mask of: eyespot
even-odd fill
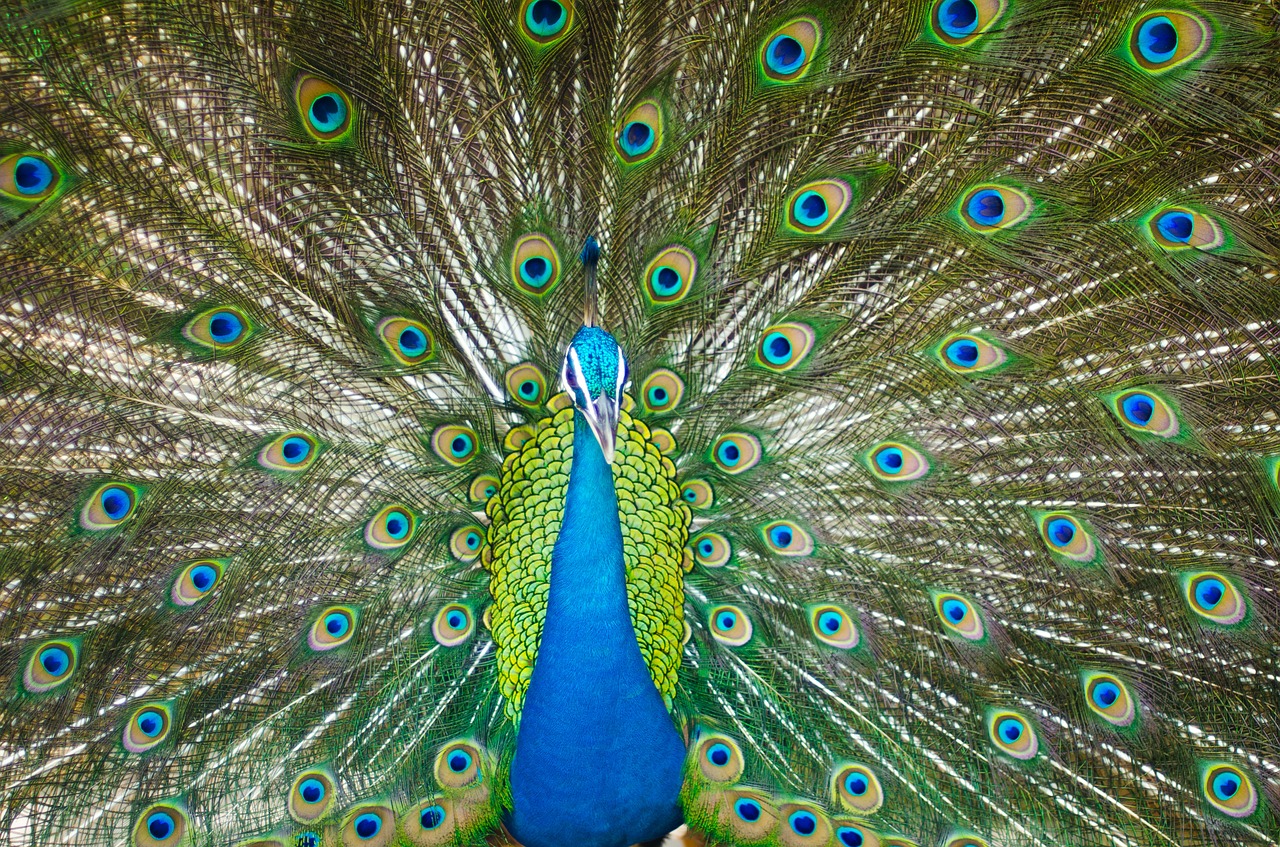
[[[1213,218],[1185,207],[1171,206],[1160,210],[1150,217],[1147,223],[1148,231],[1158,246],[1171,251],[1193,248],[1204,250],[1211,250],[1224,245],[1226,238],[1222,226]]]
[[[777,812],[764,795],[754,791],[738,790],[724,791],[723,799],[719,805],[721,822],[731,830],[739,842],[753,843],[762,841],[777,827]]]
[[[180,570],[171,588],[170,597],[175,604],[182,607],[190,607],[206,598],[219,583],[223,575],[226,561],[212,559],[201,559],[189,563]]]
[[[461,562],[472,562],[479,556],[484,544],[486,531],[478,525],[467,525],[454,531],[450,538],[450,550],[453,556]]]
[[[506,452],[515,452],[520,450],[524,444],[533,438],[535,433],[532,427],[525,425],[513,427],[508,431],[503,441],[503,447]]]
[[[724,536],[714,532],[704,532],[693,539],[693,547],[695,560],[705,567],[717,568],[723,566],[729,562],[732,554],[732,548],[730,543]]]
[[[741,749],[733,739],[719,734],[708,734],[699,743],[695,754],[699,769],[703,776],[714,782],[730,783],[735,781],[741,776],[744,765]]]
[[[989,843],[984,839],[968,834],[957,834],[949,837],[942,847],[990,847]]]
[[[133,711],[123,730],[123,745],[128,752],[139,754],[154,748],[166,740],[172,724],[172,716],[170,708],[164,704],[148,704]]]
[[[1127,727],[1133,723],[1137,714],[1135,702],[1124,682],[1112,675],[1098,672],[1085,672],[1081,675],[1086,704],[1091,711],[1109,723],[1119,727]]]
[[[789,371],[801,364],[808,355],[816,340],[816,334],[809,326],[797,323],[784,323],[767,328],[763,333],[756,352],[756,363],[770,370],[777,372]]]
[[[293,781],[288,800],[289,813],[294,820],[300,823],[307,824],[323,818],[332,808],[336,799],[334,780],[330,774],[321,769],[311,769],[298,774]]]
[[[528,294],[540,296],[549,292],[559,280],[560,272],[560,261],[554,245],[546,236],[539,234],[529,234],[518,240],[513,251],[511,265],[512,280],[518,288]]]
[[[672,245],[663,250],[649,263],[644,272],[644,294],[650,303],[658,306],[671,304],[682,300],[689,292],[696,277],[698,266],[697,257],[684,247]]]
[[[455,467],[460,467],[470,461],[477,454],[477,441],[475,432],[467,427],[459,425],[442,425],[434,430],[431,440],[432,450],[445,462]]]
[[[62,180],[61,172],[52,161],[38,154],[28,152],[11,155],[0,160],[0,193],[12,199],[29,202],[44,200],[56,191]]]
[[[518,365],[509,370],[505,377],[505,381],[508,393],[516,402],[524,406],[532,408],[540,406],[546,400],[546,377],[536,365],[527,362]]]
[[[1211,29],[1207,21],[1197,16],[1181,11],[1163,10],[1148,13],[1138,18],[1131,28],[1129,42],[1130,55],[1139,68],[1150,73],[1161,73],[1201,57],[1207,50],[1211,41]]]
[[[689,480],[681,488],[681,499],[692,508],[700,510],[709,508],[714,503],[714,492],[710,484],[703,480]]]
[[[416,529],[417,520],[415,515],[406,507],[399,505],[383,507],[366,525],[364,533],[364,541],[371,547],[382,550],[393,550],[401,548],[411,540]]]
[[[779,815],[786,823],[779,831],[779,842],[787,847],[805,847],[805,845],[828,845],[832,834],[830,823],[825,814],[812,805],[799,803],[788,803],[779,806]]]
[[[496,476],[486,475],[476,476],[469,485],[468,494],[473,503],[485,503],[498,492],[500,481]]]
[[[837,768],[832,777],[832,794],[838,804],[845,810],[859,814],[871,814],[880,808],[883,803],[883,793],[880,782],[874,772],[863,764],[848,764]]]
[[[357,619],[356,609],[344,606],[331,606],[322,611],[310,628],[307,639],[309,647],[314,651],[323,652],[335,649],[348,643],[354,635]]]
[[[233,307],[220,307],[203,312],[191,319],[182,330],[182,334],[188,341],[205,348],[216,350],[227,350],[235,348],[247,340],[252,330],[252,324],[244,313]]]
[[[396,833],[394,813],[391,809],[380,805],[365,805],[351,811],[343,831],[343,847],[385,847],[396,842]]]
[[[879,837],[872,831],[859,822],[853,821],[837,821],[832,822],[835,833],[835,844],[839,847],[880,847]]]
[[[130,519],[136,512],[141,491],[138,487],[120,482],[110,482],[100,486],[90,495],[81,512],[80,527],[90,531],[105,531],[115,528]]]
[[[966,334],[958,334],[946,337],[936,349],[935,354],[943,366],[952,372],[964,374],[979,374],[994,370],[1008,361],[1008,356],[1003,349],[986,339],[979,336]]]
[[[790,196],[787,207],[787,224],[793,230],[807,234],[820,234],[830,230],[846,211],[853,197],[853,188],[842,180],[826,179],[805,184]]]
[[[740,608],[730,605],[720,605],[711,610],[708,617],[710,632],[716,641],[734,647],[745,645],[752,638],[753,628],[750,619]]]
[[[995,711],[988,716],[988,733],[992,742],[999,750],[1019,760],[1029,760],[1038,753],[1038,738],[1030,723],[1023,716],[1007,711]]]
[[[1050,553],[1080,563],[1091,563],[1098,558],[1099,553],[1091,533],[1081,521],[1066,512],[1048,512],[1039,516],[1039,527],[1041,536]]]
[[[866,463],[875,477],[881,481],[890,483],[914,481],[924,477],[930,471],[930,464],[926,456],[914,448],[904,443],[887,441],[873,447],[866,456]]]
[[[1257,793],[1249,777],[1238,767],[1225,763],[1219,763],[1208,766],[1204,771],[1202,789],[1205,798],[1214,809],[1232,818],[1242,818],[1250,816],[1256,810],[1258,803]]]
[[[780,556],[806,556],[812,554],[814,550],[813,540],[807,532],[797,525],[789,521],[779,520],[767,524],[761,528],[761,534],[770,551]]]
[[[1246,616],[1248,607],[1245,595],[1226,577],[1216,572],[1204,571],[1184,575],[1182,579],[1185,597],[1191,610],[1206,621],[1223,626],[1229,626],[1242,622]]]
[[[309,434],[299,431],[293,431],[280,436],[265,445],[258,453],[257,461],[260,466],[268,470],[292,473],[299,472],[309,467],[318,454],[318,442]]]
[[[652,427],[650,430],[650,440],[663,456],[670,456],[674,454],[677,448],[677,444],[674,437],[670,431],[659,427]]]
[[[737,475],[754,467],[762,457],[763,453],[759,440],[753,435],[747,433],[731,432],[720,436],[712,446],[710,453],[711,459],[720,470],[731,475]]]
[[[433,634],[437,642],[446,647],[453,647],[464,643],[474,632],[474,619],[470,609],[463,605],[457,603],[444,606],[437,615],[433,624]]]
[[[683,380],[675,372],[665,369],[658,369],[651,373],[641,385],[641,403],[646,412],[656,414],[664,414],[675,410],[682,399],[685,387]]]
[[[931,24],[934,34],[945,43],[955,46],[968,44],[990,30],[1005,12],[1005,0],[935,0],[931,17]]]
[[[960,205],[960,214],[965,223],[973,230],[982,233],[1008,228],[1026,219],[1032,210],[1031,198],[1021,191],[1006,186],[992,185],[983,185],[968,191]]]
[[[378,336],[395,362],[408,366],[418,365],[431,359],[434,353],[434,338],[425,324],[405,317],[392,316],[382,319],[378,324],[376,330]]]
[[[935,609],[941,621],[948,631],[970,641],[979,641],[985,637],[985,627],[981,616],[975,606],[966,598],[950,593],[940,593],[934,596]]]
[[[311,75],[302,75],[295,85],[295,101],[302,119],[303,128],[315,140],[329,142],[341,140],[347,136],[353,125],[354,110],[351,101],[345,93],[331,83]]]
[[[455,816],[455,804],[447,795],[435,795],[419,802],[407,812],[401,820],[400,827],[403,837],[408,843],[417,847],[442,847],[453,844],[456,832],[461,821]],[[464,820],[466,816],[467,806],[462,804]]]
[[[630,111],[619,125],[615,134],[615,150],[624,163],[633,164],[646,160],[656,154],[661,146],[663,129],[661,109],[656,101],[650,100],[639,104]]]
[[[1175,438],[1180,433],[1180,421],[1172,406],[1157,394],[1147,389],[1136,389],[1119,392],[1110,397],[1110,407],[1112,412],[1127,429],[1141,436],[1147,435],[1165,439]]]
[[[45,693],[58,687],[70,679],[78,665],[78,647],[75,642],[67,640],[52,640],[43,643],[32,652],[23,675],[23,684],[27,691],[33,693]]]
[[[811,606],[809,613],[811,631],[818,640],[826,645],[840,649],[851,649],[859,644],[860,637],[857,627],[851,615],[841,607],[830,604]]]
[[[763,41],[760,54],[761,67],[766,79],[775,82],[792,82],[800,79],[808,73],[821,40],[822,31],[818,21],[810,17],[801,17],[792,20],[775,30]]]
[[[478,781],[482,778],[481,768],[482,752],[480,748],[471,742],[459,740],[445,745],[437,756],[435,764],[435,776],[440,785],[446,789],[455,789],[464,787]]]
[[[573,0],[524,0],[519,13],[519,20],[522,33],[539,47],[553,43],[567,33],[573,17]]]
[[[148,807],[137,819],[134,829],[134,842],[137,847],[175,847],[183,842],[187,828],[187,822],[185,814],[175,806],[167,803],[159,803]]]

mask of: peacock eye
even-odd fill
[[[539,46],[547,45],[559,39],[565,33],[572,18],[573,4],[567,0],[525,0],[520,11],[519,20],[522,33],[530,40]]]
[[[142,813],[135,826],[134,841],[140,847],[170,847],[184,842],[187,826],[185,815],[176,807],[165,804],[159,804],[150,807]]]
[[[632,109],[623,120],[617,131],[615,141],[615,150],[622,161],[628,164],[634,164],[649,158],[657,152],[662,142],[662,113],[656,101],[644,101]]]
[[[250,336],[253,327],[247,316],[239,310],[231,307],[222,307],[209,310],[197,315],[186,324],[182,331],[183,336],[189,341],[202,347],[215,350],[226,350],[239,346]]]
[[[19,153],[0,160],[0,194],[18,200],[30,202],[44,199],[54,193],[61,181],[61,175],[54,163],[40,155],[32,153]]]
[[[169,732],[172,720],[169,708],[162,704],[144,706],[134,712],[123,732],[123,745],[130,753],[142,753],[155,747],[164,741]]]
[[[1210,43],[1212,30],[1207,22],[1199,17],[1185,12],[1171,11],[1160,11],[1146,14],[1135,21],[1131,29],[1129,48],[1132,58],[1141,69],[1149,73],[1160,73],[1196,59],[1206,51]]]
[[[301,76],[295,86],[295,100],[303,121],[304,128],[311,137],[317,140],[328,142],[341,140],[349,134],[354,114],[352,103],[346,93],[328,81],[309,75]]]

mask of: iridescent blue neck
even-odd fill
[[[573,458],[564,519],[553,553],[548,609],[534,670],[522,712],[511,778],[514,806],[506,824],[525,847],[620,847],[662,836],[682,822],[678,801],[685,748],[641,655],[628,610],[620,524],[612,471],[584,419],[575,415]]]

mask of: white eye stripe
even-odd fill
[[[617,350],[618,354],[617,381],[614,394],[615,398],[620,398],[622,394],[629,375],[626,361],[620,345]]]

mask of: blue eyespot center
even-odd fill
[[[875,460],[878,467],[884,472],[888,474],[896,474],[902,469],[904,462],[902,451],[898,448],[892,447],[883,449],[876,453]]]
[[[945,0],[938,8],[939,23],[946,34],[954,38],[961,38],[974,32],[978,24],[978,12],[972,0]]]
[[[538,395],[538,384],[532,380],[525,380],[520,385],[518,391],[521,397],[527,400],[535,399]]]
[[[455,773],[461,773],[466,771],[472,764],[472,759],[470,755],[464,751],[460,750],[455,750],[448,758],[449,769]]]
[[[1212,784],[1213,791],[1219,800],[1226,801],[1232,798],[1239,791],[1241,783],[1240,779],[1236,775],[1229,773],[1220,773],[1214,777]]]
[[[789,819],[789,823],[792,829],[798,834],[804,836],[812,835],[817,827],[817,821],[813,814],[802,810],[793,813]]]
[[[172,816],[166,812],[154,812],[147,818],[147,830],[153,839],[160,841],[167,839],[173,832],[175,828],[175,822]]]
[[[696,501],[697,497],[697,493],[692,489],[686,489],[684,492],[683,497],[687,502],[692,502]]]
[[[453,611],[447,617],[447,623],[454,629],[460,629],[466,624],[466,618],[461,612]]]
[[[481,538],[475,531],[467,534],[465,541],[467,547],[472,550],[479,549]]]
[[[864,843],[864,838],[861,832],[855,828],[851,827],[841,827],[837,832],[837,836],[841,844],[845,845],[845,847],[861,847]]]
[[[45,191],[53,181],[54,175],[52,168],[38,157],[24,156],[17,160],[13,173],[14,184],[20,194],[29,195],[36,195]]]
[[[785,548],[791,545],[793,538],[793,533],[787,526],[779,526],[773,528],[770,532],[770,539],[776,547]]]
[[[346,634],[350,626],[350,620],[346,615],[338,612],[333,612],[326,616],[324,622],[324,626],[329,635],[335,638],[339,638]]]
[[[325,93],[313,99],[309,112],[312,125],[319,131],[323,133],[330,133],[340,128],[347,118],[347,108],[341,97],[333,93]]]
[[[802,193],[796,200],[794,206],[794,213],[796,220],[804,226],[815,227],[820,225],[826,221],[829,215],[827,202],[823,196],[815,191],[810,190]]]
[[[970,199],[967,205],[968,216],[982,226],[993,226],[999,223],[1003,219],[1005,212],[1005,205],[1003,199],[998,191],[991,189],[985,189],[975,193]]]
[[[44,649],[39,656],[39,662],[46,672],[54,677],[62,676],[70,668],[70,655],[63,647],[52,646]]]
[[[190,580],[193,586],[200,592],[207,592],[217,580],[217,571],[212,567],[208,565],[198,565],[190,571]]]
[[[525,17],[528,28],[537,35],[544,37],[555,35],[563,28],[565,15],[561,4],[555,0],[537,0],[528,7]]]
[[[955,623],[962,621],[968,612],[967,606],[962,601],[954,599],[948,599],[943,602],[942,606],[944,615],[950,620]]]
[[[549,260],[540,256],[534,256],[523,260],[520,266],[520,273],[523,280],[528,284],[536,288],[541,287],[547,283],[551,276],[552,266]]]
[[[729,631],[735,626],[737,618],[733,612],[729,611],[721,611],[716,619],[716,627],[722,631]]]
[[[865,775],[855,772],[846,777],[845,786],[847,792],[854,796],[861,796],[865,794],[869,787],[869,783]]]
[[[828,611],[821,614],[819,618],[819,627],[824,631],[830,634],[837,633],[843,624],[842,615],[832,611]]]
[[[408,532],[410,523],[408,518],[403,512],[397,511],[392,511],[387,516],[385,520],[385,528],[388,535],[395,540],[400,540],[406,537]]]
[[[164,723],[162,718],[158,713],[149,710],[141,713],[136,720],[136,724],[139,730],[145,735],[150,738],[156,737],[161,731]]]
[[[718,457],[722,463],[729,466],[733,466],[737,464],[741,457],[741,452],[739,447],[732,442],[727,441],[722,444],[718,451]]]
[[[945,351],[948,358],[951,362],[960,367],[972,367],[979,359],[979,349],[976,343],[967,339],[959,339],[949,344]]]
[[[1200,580],[1195,589],[1195,598],[1198,606],[1206,611],[1210,611],[1219,604],[1226,592],[1225,585],[1219,580],[1215,578]]]
[[[211,316],[208,327],[210,335],[215,342],[222,344],[227,344],[235,341],[243,333],[243,322],[232,312],[220,311]]]
[[[309,804],[314,804],[319,802],[325,797],[325,789],[323,783],[314,778],[308,778],[301,783],[299,792],[303,800]]]
[[[704,557],[710,557],[714,552],[714,546],[710,540],[705,539],[700,542],[698,548],[699,554]]]
[[[1070,544],[1076,533],[1076,528],[1072,522],[1064,518],[1055,518],[1048,523],[1047,536],[1051,543],[1058,547],[1064,547]]]
[[[792,343],[783,333],[775,332],[769,334],[764,341],[763,349],[766,360],[771,364],[783,365],[788,362],[792,354]]]
[[[739,798],[735,804],[735,811],[740,818],[750,823],[757,821],[761,816],[762,811],[760,806],[756,801],[744,798]]]
[[[662,266],[654,270],[651,280],[655,289],[659,294],[668,295],[677,291],[682,283],[681,275],[674,269],[668,266]]]
[[[666,389],[660,386],[655,386],[649,389],[649,396],[650,402],[654,405],[662,405],[666,403],[668,398],[668,393]]]
[[[129,493],[124,488],[112,486],[104,490],[100,496],[100,503],[107,517],[114,521],[120,521],[128,515],[131,507],[132,499]]]
[[[419,356],[426,351],[427,341],[424,333],[416,327],[407,327],[401,331],[398,340],[398,345],[402,353],[410,357]]]
[[[423,809],[420,815],[420,824],[422,828],[430,830],[438,828],[445,821],[445,811],[440,805],[434,805]]]
[[[709,748],[707,752],[707,757],[710,762],[718,767],[723,767],[728,764],[731,758],[731,752],[727,746],[721,743],[717,743]]]
[[[1143,58],[1152,63],[1162,63],[1173,57],[1178,45],[1178,35],[1176,29],[1168,17],[1156,16],[1144,22],[1139,31],[1138,38],[1139,49]]]
[[[283,456],[286,461],[291,464],[296,464],[305,460],[311,451],[311,446],[307,440],[296,435],[285,440],[281,450]]]
[[[378,834],[382,826],[382,821],[379,815],[371,813],[366,813],[357,817],[354,823],[354,828],[357,835],[360,839],[365,840],[371,839]]]
[[[456,457],[460,458],[468,454],[471,450],[472,446],[472,442],[469,436],[463,434],[459,434],[454,437],[450,444],[451,453]]]
[[[770,69],[779,74],[790,74],[798,70],[805,60],[805,51],[803,45],[796,39],[788,35],[778,35],[770,43],[766,52],[767,61]]]
[[[1115,684],[1110,682],[1100,682],[1093,687],[1093,700],[1095,704],[1104,709],[1110,707],[1119,699],[1120,693],[1119,687]]]
[[[1005,718],[1000,723],[998,727],[998,732],[1000,736],[1010,743],[1017,741],[1023,735],[1023,727],[1020,721],[1010,718]]]
[[[1188,242],[1194,230],[1194,221],[1191,215],[1185,212],[1175,211],[1169,211],[1157,217],[1157,227],[1161,235],[1170,242],[1184,243]]]
[[[1127,420],[1137,426],[1145,426],[1150,423],[1155,410],[1155,401],[1146,394],[1137,393],[1126,396],[1122,402],[1122,410]]]
[[[624,151],[630,156],[639,156],[649,151],[654,144],[654,132],[649,125],[641,121],[634,121],[627,124],[623,129],[620,143]]]

